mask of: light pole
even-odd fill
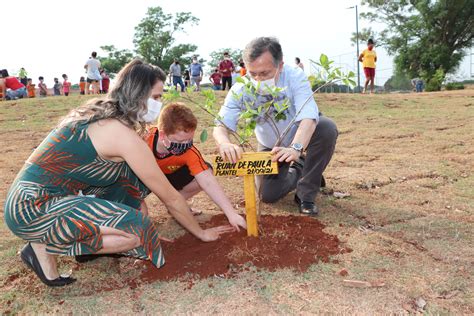
[[[350,9],[355,8],[356,16],[356,38],[357,56],[357,85],[358,92],[360,92],[360,67],[358,57],[359,59],[359,40],[358,21],[358,5],[355,5],[346,9]]]

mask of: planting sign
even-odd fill
[[[252,153],[243,153],[242,158],[235,163],[224,161],[222,157],[218,156],[214,156],[212,159],[212,163],[214,175],[219,176],[244,176],[244,184],[245,202],[247,225],[247,230],[248,236],[258,236],[258,229],[256,207],[255,175],[259,175],[278,174],[278,166],[277,162],[272,162],[272,156],[270,152],[256,152]]]
[[[227,162],[223,160],[221,156],[214,156],[212,163],[214,171],[214,175],[219,176],[238,176],[253,175],[274,174],[278,174],[278,167],[277,163],[271,161],[271,156],[270,152],[259,152],[255,153],[243,153],[242,159],[235,163]]]

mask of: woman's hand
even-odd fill
[[[171,238],[164,237],[160,235],[159,234],[158,239],[161,241],[172,243],[174,242],[174,239],[169,239]]]
[[[200,239],[205,242],[215,241],[219,238],[221,234],[232,232],[234,231],[234,227],[227,225],[223,226],[220,226],[207,229],[203,230]]]
[[[238,214],[235,211],[230,214],[227,217],[230,224],[234,229],[234,230],[238,232],[240,230],[239,226],[243,228],[243,229],[247,229],[246,221],[242,216]]]

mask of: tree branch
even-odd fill
[[[290,122],[281,135],[278,139],[274,146],[274,147],[278,147],[289,132],[291,127],[293,126],[296,120],[296,119],[306,105],[316,93],[324,87],[329,85],[330,84],[341,80],[332,80],[328,82],[327,82],[313,91],[313,92],[305,101],[301,107]]]
[[[231,135],[237,140],[242,148],[244,148],[244,146],[249,146],[253,151],[253,146],[248,141],[243,138],[229,127],[220,119],[218,118],[216,114],[213,113],[199,103],[195,101],[187,95],[183,95],[182,98],[196,105],[211,116],[216,120],[218,121],[220,125],[224,127],[229,133]]]

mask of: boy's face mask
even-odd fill
[[[163,144],[168,151],[173,155],[174,155],[178,156],[183,154],[193,146],[193,140],[190,140],[190,141],[183,143],[174,142],[170,141],[169,145],[167,147],[163,142]]]

